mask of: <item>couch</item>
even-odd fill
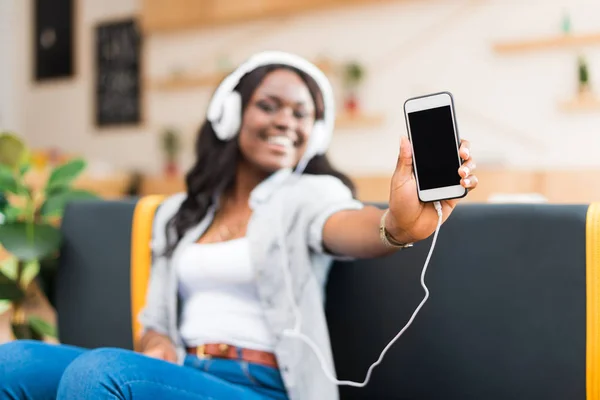
[[[340,387],[341,399],[364,399],[559,400],[600,400],[600,206],[595,204],[562,205],[540,204],[465,204],[460,205],[442,228],[425,278],[430,292],[430,298],[409,328],[374,371],[369,385],[364,388]],[[143,304],[144,286],[148,276],[150,220],[161,200],[157,196],[123,200],[73,203],[67,206],[62,225],[64,240],[53,299],[57,309],[60,340],[65,343],[91,348],[106,346],[133,348],[138,329],[133,318]],[[419,279],[431,242],[431,238],[390,256],[374,259],[334,263],[328,283],[326,309],[339,379],[363,381],[368,368],[391,338],[402,328],[424,295]]]

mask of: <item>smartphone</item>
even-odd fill
[[[462,162],[459,153],[459,147],[460,141],[456,121],[453,98],[449,92],[442,92],[408,99],[404,104],[405,117],[409,139],[413,148],[413,164],[419,199],[423,202],[430,202],[463,197],[467,194],[467,189],[460,185],[461,177],[458,172]]]

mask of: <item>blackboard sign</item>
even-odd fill
[[[57,1],[35,0],[34,5],[35,27],[34,32],[35,80],[42,81],[73,76],[75,67],[75,59],[74,44],[75,40],[74,23],[74,0],[61,0]]]
[[[140,69],[141,47],[141,37],[135,19],[117,22],[105,23],[98,25],[95,32],[96,46],[95,116],[96,124],[102,127],[109,126],[138,124],[141,120],[141,78]]]

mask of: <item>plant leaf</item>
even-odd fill
[[[18,259],[14,255],[10,255],[4,259],[0,262],[0,273],[3,273],[5,276],[14,281],[17,279],[18,271]]]
[[[13,193],[18,194],[18,187],[17,182],[15,178],[11,169],[5,165],[0,164],[0,191],[5,192],[7,191]]]
[[[29,324],[12,324],[11,322],[11,327],[13,334],[17,339],[37,340],[41,340],[44,338],[36,332]]]
[[[20,217],[24,217],[26,212],[26,210],[22,208],[16,207],[12,205],[8,205],[3,212],[6,218],[5,223],[9,223],[17,221]]]
[[[31,232],[28,232],[27,224],[23,222],[15,222],[1,225],[0,226],[0,244],[9,252],[15,256],[20,260],[26,261],[45,258],[58,250],[60,247],[62,237],[59,229],[49,224],[34,224]]]
[[[31,168],[31,164],[30,163],[26,163],[22,165],[19,170],[21,176],[25,175],[30,169]]]
[[[55,327],[46,321],[36,316],[28,316],[28,323],[34,332],[41,336],[46,336],[54,338],[57,338],[57,332]]]
[[[72,183],[86,167],[86,162],[82,159],[74,159],[62,165],[55,168],[52,172],[50,176],[47,184],[47,188],[52,188],[58,186],[66,186]]]
[[[71,188],[67,185],[57,185],[50,187],[51,186],[47,186],[45,189],[45,194],[46,198],[53,196],[59,195],[64,193],[67,192],[71,191]]]
[[[28,156],[28,150],[23,140],[17,135],[11,132],[2,132],[0,135],[0,163],[11,168],[17,168]]]
[[[19,195],[28,195],[30,190],[26,187],[21,180],[17,180],[15,176],[13,171],[6,165],[0,164],[0,191],[5,192],[10,192]]]
[[[62,216],[65,207],[68,202],[75,201],[96,199],[99,197],[91,192],[83,190],[71,190],[67,191],[59,191],[58,193],[47,198],[40,209],[40,214],[46,217],[55,216]]]
[[[8,300],[0,300],[0,315],[4,314],[6,312],[11,308],[12,304],[12,302]]]
[[[16,281],[11,279],[5,275],[0,271],[0,300],[7,300],[16,301],[24,298],[25,294]]]
[[[37,259],[35,260],[31,260],[26,262],[23,268],[21,275],[21,288],[26,289],[33,280],[38,274],[40,270],[40,263]]]
[[[0,211],[2,211],[10,204],[5,194],[5,192],[0,192]]]

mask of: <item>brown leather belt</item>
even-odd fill
[[[260,364],[278,369],[276,357],[273,353],[251,349],[241,348],[231,345],[220,343],[211,343],[196,347],[188,347],[187,352],[202,359],[219,358],[241,360],[253,363]]]

